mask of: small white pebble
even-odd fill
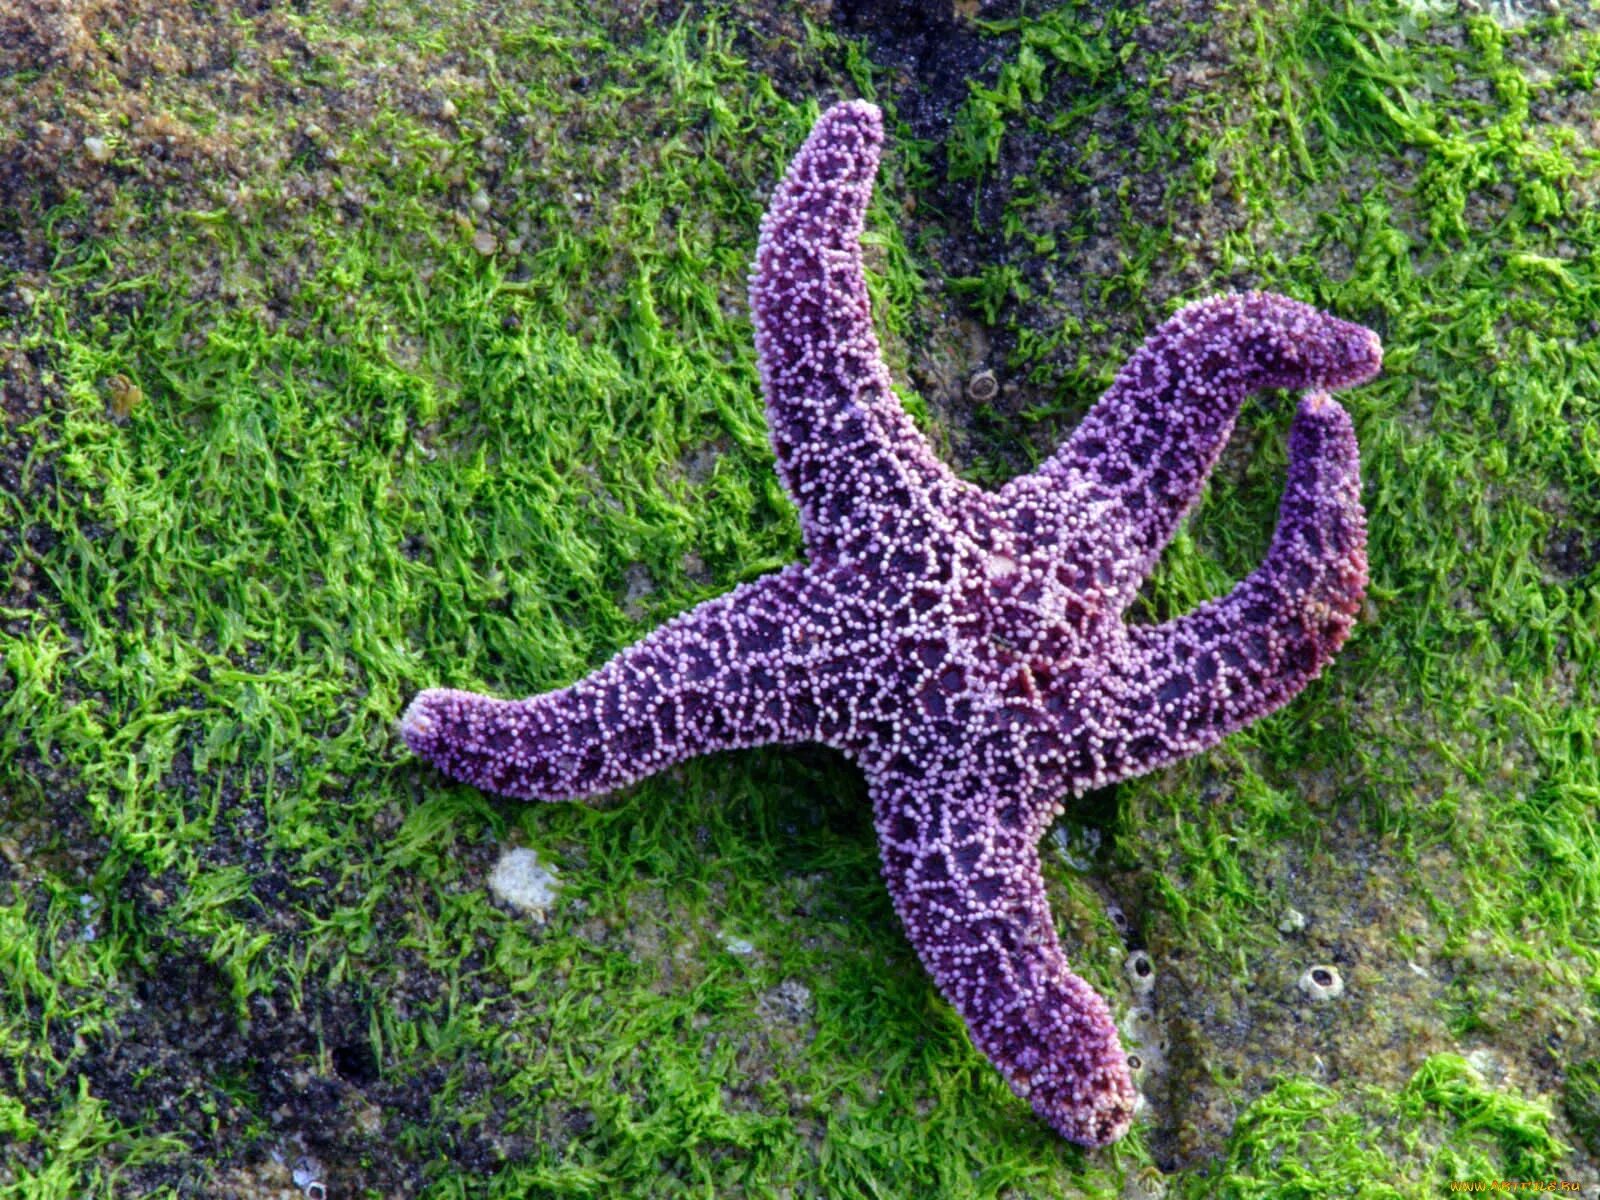
[[[544,920],[557,895],[558,877],[554,869],[541,863],[535,851],[525,848],[515,848],[502,853],[489,879],[489,887],[493,895],[502,902],[529,915],[541,924]]]

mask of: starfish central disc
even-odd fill
[[[1318,674],[1350,632],[1366,585],[1365,532],[1352,423],[1328,392],[1374,375],[1382,354],[1373,333],[1281,296],[1259,293],[1215,297],[1183,308],[1143,343],[1069,440],[1037,470],[990,494],[958,479],[935,455],[895,399],[871,322],[858,242],[883,138],[876,108],[854,101],[828,110],[795,158],[763,221],[750,292],[768,421],[780,479],[799,509],[807,559],[681,614],[571,687],[517,701],[438,689],[419,693],[400,722],[407,745],[451,776],[507,796],[554,801],[606,793],[691,756],[724,749],[815,741],[839,748],[861,766],[869,784],[885,879],[909,941],[984,1053],[1045,1120],[1071,1141],[1100,1146],[1127,1130],[1136,1096],[1107,1003],[1069,968],[1050,917],[1037,843],[1067,795],[1142,773],[1200,751],[1291,698]],[[1277,529],[1262,565],[1226,596],[1160,626],[1127,625],[1124,611],[1205,484],[1247,395],[1264,387],[1300,390]]]

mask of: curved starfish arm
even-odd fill
[[[1373,332],[1280,295],[1254,292],[1214,297],[1187,306],[1158,328],[1130,359],[1069,440],[1035,474],[1054,484],[1076,509],[1080,524],[1060,531],[1074,551],[1097,568],[1102,592],[1115,612],[1129,603],[1181,520],[1196,503],[1248,394],[1264,388],[1330,390],[1358,384],[1378,372],[1382,347]],[[1015,488],[1021,495],[1038,488],[1038,481]]]
[[[1302,400],[1291,432],[1289,474],[1275,534],[1263,564],[1226,596],[1160,626],[1127,628],[1129,650],[1107,681],[1113,707],[1127,715],[1115,742],[1108,742],[1095,786],[1144,772],[1208,748],[1239,727],[1282,706],[1317,676],[1350,634],[1361,605],[1367,578],[1365,517],[1360,503],[1358,448],[1348,414],[1329,396],[1317,392]]]
[[[859,241],[884,134],[877,107],[856,101],[834,105],[822,115],[788,169],[764,216],[750,286],[756,348],[778,476],[799,509],[805,544],[814,553],[827,552],[873,532],[851,524],[862,511],[903,512],[931,485],[960,490],[961,484],[940,462],[895,397],[872,325]]]
[[[704,603],[663,625],[582,680],[566,688],[521,700],[502,700],[448,688],[419,692],[400,720],[400,732],[411,750],[454,778],[486,790],[521,799],[562,800],[602,794],[631,783],[684,759],[714,751],[817,738],[821,710],[798,647],[816,628],[812,582],[799,564]]]
[[[993,817],[988,796],[971,805],[956,804],[915,783],[878,781],[872,787],[884,876],[907,936],[942,993],[963,1017],[975,1045],[994,1063],[1016,1093],[1062,1136],[1085,1146],[1101,1146],[1122,1136],[1131,1122],[1136,1096],[1110,1009],[1093,988],[1069,969],[1053,924],[1040,871],[1035,829],[1009,826]]]

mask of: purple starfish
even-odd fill
[[[750,289],[758,354],[778,475],[799,509],[808,563],[792,565],[678,616],[572,687],[515,702],[437,688],[419,693],[400,722],[407,745],[451,776],[505,796],[553,801],[610,792],[694,755],[735,748],[816,741],[841,749],[866,773],[885,878],[909,940],[979,1046],[1038,1113],[1069,1140],[1104,1145],[1128,1129],[1136,1096],[1107,1003],[1068,968],[1048,908],[1036,844],[1069,793],[1102,786],[1192,755],[1287,701],[1316,676],[1350,632],[1366,584],[1365,531],[1352,423],[1324,390],[1362,382],[1378,371],[1381,349],[1372,332],[1275,294],[1219,296],[1181,309],[1137,351],[1068,442],[1039,469],[990,495],[956,477],[936,457],[895,399],[871,324],[858,241],[883,138],[878,109],[856,101],[829,109],[796,157],[764,220]],[[1294,418],[1278,526],[1264,563],[1227,596],[1160,626],[1126,625],[1122,615],[1209,475],[1247,393],[1269,387],[1309,389]]]

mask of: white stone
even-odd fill
[[[558,876],[554,869],[541,863],[535,851],[523,847],[504,851],[489,878],[489,888],[497,899],[543,923],[557,895]]]

